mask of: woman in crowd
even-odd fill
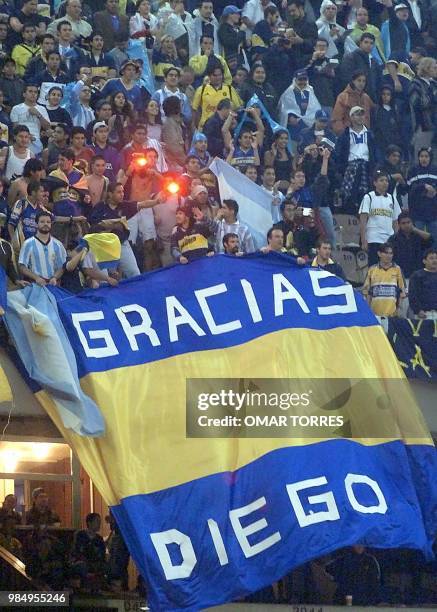
[[[378,159],[382,160],[385,152],[389,145],[396,145],[402,148],[402,140],[399,127],[400,123],[400,118],[395,104],[393,87],[386,85],[381,88],[378,105],[372,109],[371,116],[371,125],[377,147]]]
[[[118,92],[111,95],[110,99],[112,114],[108,122],[108,126],[110,131],[108,141],[111,145],[120,148],[129,140],[129,127],[135,123],[135,113],[131,104],[126,98],[123,92]]]
[[[264,157],[264,165],[272,167],[275,169],[275,176],[278,181],[284,181],[288,184],[292,170],[293,158],[288,148],[289,140],[289,136],[288,131],[284,129],[280,129],[275,132],[273,136],[273,141],[270,150],[266,151]]]
[[[346,87],[338,96],[331,117],[332,128],[336,135],[342,134],[346,127],[350,127],[350,112],[353,107],[361,107],[364,111],[364,125],[370,129],[370,117],[371,111],[374,105],[369,96],[365,93],[366,81],[366,76],[364,72],[358,71],[353,74],[351,82]]]

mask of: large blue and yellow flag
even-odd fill
[[[156,271],[122,283],[118,287],[87,291],[75,296],[53,288],[57,303],[51,317],[59,317],[74,353],[81,389],[100,410],[106,426],[103,437],[89,438],[65,426],[47,385],[37,397],[76,451],[83,465],[112,509],[133,557],[147,583],[152,611],[197,610],[236,599],[270,584],[306,561],[354,543],[386,548],[403,546],[420,549],[429,557],[437,525],[437,477],[435,448],[384,332],[360,295],[339,279],[320,269],[296,267],[287,256],[258,254],[241,258],[217,256]]]

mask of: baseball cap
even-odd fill
[[[199,194],[203,192],[208,193],[208,192],[207,188],[203,185],[196,185],[192,190],[192,195],[193,197],[197,197]]]
[[[225,7],[221,15],[225,17],[232,14],[237,14],[242,12],[243,11],[236,6],[234,5],[229,5]]]
[[[308,72],[305,70],[302,69],[300,70],[295,71],[294,76],[295,79],[304,79],[302,78],[308,79]]]
[[[102,127],[108,127],[106,123],[103,121],[99,121],[95,123],[93,127],[93,134],[95,134],[97,130],[98,129]]]
[[[315,115],[315,119],[329,121],[329,116],[327,112],[321,109],[317,111]]]
[[[395,12],[396,11],[402,9],[407,9],[409,8],[405,3],[401,2],[398,4],[397,4],[393,7]]]
[[[354,106],[350,109],[349,116],[351,116],[354,114],[359,112],[364,113],[365,111],[362,107],[358,106]]]

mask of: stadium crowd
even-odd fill
[[[344,278],[342,267],[333,260],[337,238],[333,212],[359,217],[361,250],[367,253],[369,270],[362,289],[377,316],[437,317],[437,167],[432,163],[437,141],[437,3],[432,0],[337,0],[241,0],[230,6],[222,1],[158,0],[100,0],[92,8],[80,0],[36,4],[36,0],[3,0],[0,16],[0,144],[2,245],[1,263],[11,283],[21,287],[30,282],[61,286],[74,292],[118,281],[175,262],[185,264],[197,258],[223,252],[236,256],[256,250],[246,219],[239,219],[238,196],[222,201],[211,163],[218,156],[271,196],[272,224],[261,252],[279,251],[297,258],[297,263],[321,266]],[[101,234],[117,236],[121,243],[119,267],[101,268],[91,245],[83,236]]]

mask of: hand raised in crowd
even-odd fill
[[[184,256],[180,256],[179,258],[179,262],[182,264],[188,264],[188,259]]]
[[[192,212],[193,216],[196,221],[202,221],[204,217],[204,215],[202,211],[197,207],[193,207]]]

